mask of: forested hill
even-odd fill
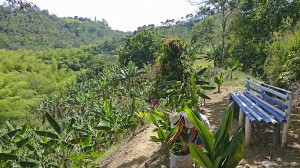
[[[5,7],[0,5],[0,48],[13,50],[16,49],[25,49],[38,50],[48,48],[63,48],[78,47],[82,45],[102,43],[106,41],[119,41],[125,34],[124,32],[116,31],[110,28],[105,20],[99,21],[95,19],[84,18],[75,16],[74,18],[60,18],[55,15],[50,15],[47,10],[41,10],[37,7],[31,8],[25,11],[18,8],[9,6]]]

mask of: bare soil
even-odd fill
[[[299,136],[300,132],[300,111],[293,111],[292,113],[288,139],[288,144],[287,148],[281,148],[280,145],[276,146],[272,145],[273,126],[264,124],[254,125],[252,123],[252,135],[251,144],[248,146],[244,146],[245,155],[238,167],[252,168],[269,167],[300,167],[300,140]],[[169,158],[164,153],[160,143],[155,143],[150,140],[150,136],[156,134],[153,130],[154,126],[150,126],[127,142],[122,145],[115,154],[102,163],[99,167],[102,168],[142,168],[147,167],[154,168],[169,167]],[[229,102],[228,97],[228,92],[240,91],[244,88],[232,87],[221,87],[221,93],[213,92],[209,94],[212,100],[207,100],[205,106],[201,107],[202,113],[206,115],[210,121],[212,127],[212,131],[214,132],[223,118],[224,112]],[[234,131],[238,126],[238,114],[236,114],[232,124],[232,130]],[[267,165],[268,161],[272,164]]]

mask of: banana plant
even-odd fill
[[[220,75],[216,75],[214,79],[214,82],[217,84],[218,88],[218,93],[222,92],[221,91],[220,88],[223,83],[223,74],[221,73]]]
[[[172,146],[168,145],[167,143],[170,137],[177,131],[178,127],[179,126],[177,126],[172,129],[170,128],[170,124],[168,123],[163,122],[165,121],[169,121],[169,119],[165,119],[161,120],[163,118],[159,118],[162,117],[158,115],[154,115],[150,114],[150,118],[152,123],[156,126],[157,136],[150,136],[150,140],[154,142],[158,142],[162,144],[162,148],[167,157],[168,156],[169,156]]]
[[[228,76],[230,76],[231,81],[233,77],[232,76],[233,72],[237,70],[241,65],[239,64],[239,60],[236,60],[231,67],[227,66],[227,70]]]
[[[197,145],[193,144],[189,144],[189,150],[192,156],[196,163],[198,163],[201,167],[206,168],[231,168],[236,167],[243,157],[244,156],[244,152],[242,144],[243,127],[239,127],[231,138],[229,134],[233,117],[233,112],[231,106],[233,105],[229,105],[225,111],[225,115],[220,125],[217,130],[217,132],[213,135],[203,123],[198,118],[193,111],[188,108],[185,108],[185,112],[186,112],[189,119],[195,127],[203,145],[204,150],[199,149]]]
[[[206,68],[204,68],[197,72],[192,72],[190,76],[188,77],[186,81],[183,82],[179,81],[166,81],[165,83],[168,89],[166,92],[168,103],[168,105],[172,107],[173,108],[177,108],[180,106],[181,108],[188,104],[193,107],[197,108],[198,106],[199,98],[207,99],[211,99],[203,92],[206,90],[211,90],[215,88],[211,86],[207,85],[210,84],[200,77],[206,70]]]

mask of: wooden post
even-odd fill
[[[284,123],[282,134],[282,140],[281,147],[286,147],[287,145],[287,141],[289,126],[291,118],[289,117],[291,117],[291,113],[292,99],[292,94],[290,91],[288,94],[287,92],[287,97],[286,104],[288,107],[285,111],[287,114],[286,123]]]
[[[241,108],[239,110],[239,126],[243,126],[244,122],[245,115]]]
[[[273,135],[273,145],[275,146],[279,144],[280,134],[280,125],[281,125],[279,122],[278,124],[274,124]]]
[[[246,117],[245,128],[245,144],[247,147],[250,143],[251,139],[251,124],[250,119]]]

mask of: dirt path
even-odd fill
[[[300,140],[299,136],[300,132],[300,113],[295,111],[292,115],[291,126],[289,136],[289,143],[287,148],[283,149],[278,146],[274,147],[272,144],[272,128],[265,125],[257,125],[253,126],[252,141],[250,147],[244,147],[245,153],[244,159],[240,162],[239,167],[242,168],[254,168],[267,167],[266,163],[274,164],[274,167],[300,167]],[[103,163],[100,167],[103,168],[145,168],[145,163],[151,167],[149,168],[154,168],[169,167],[169,159],[164,156],[162,151],[160,143],[155,143],[149,140],[151,135],[156,134],[152,131],[155,127],[150,126],[127,143],[123,145],[118,149],[117,153]],[[234,91],[239,91],[244,88],[230,87],[221,87],[221,93],[213,92],[209,94],[212,100],[207,100],[205,106],[201,107],[201,112],[207,116],[210,121],[212,127],[212,131],[215,131],[222,119],[228,103],[228,93]],[[236,114],[232,124],[234,129],[237,129],[237,116]]]
[[[102,168],[140,168],[145,167],[145,162],[147,165],[150,161],[152,163],[160,158],[160,150],[161,146],[160,143],[157,143],[150,141],[150,136],[155,135],[156,133],[152,131],[155,127],[151,125],[151,126],[147,128],[143,131],[138,134],[133,138],[119,148],[117,152],[100,166]]]

